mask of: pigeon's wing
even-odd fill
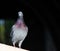
[[[11,27],[10,37],[13,37],[13,29]]]
[[[11,29],[11,31],[10,36],[13,37],[13,34],[16,26],[14,24]]]
[[[13,25],[11,29],[10,37],[13,37],[13,33],[15,28],[15,25]]]

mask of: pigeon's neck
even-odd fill
[[[19,16],[20,19],[23,19],[23,16]]]
[[[19,18],[16,20],[21,22],[19,23],[24,22],[24,20]]]
[[[20,26],[25,26],[24,21],[20,19],[18,19],[16,23],[16,26],[22,27]]]

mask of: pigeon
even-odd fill
[[[10,35],[11,37],[12,43],[15,48],[16,46],[17,41],[18,43],[18,47],[21,48],[21,46],[26,37],[28,33],[28,28],[26,24],[24,22],[23,15],[22,11],[19,11],[18,14],[18,18],[15,24],[12,26]]]

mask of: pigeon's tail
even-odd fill
[[[23,14],[20,10],[18,13],[18,15],[20,20],[23,20]]]

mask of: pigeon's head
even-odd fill
[[[18,14],[20,18],[23,17],[23,13],[20,11],[19,10]]]

